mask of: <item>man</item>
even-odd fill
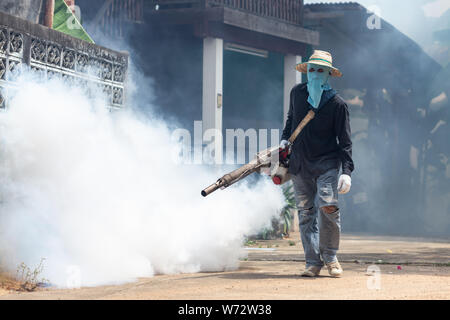
[[[351,173],[354,168],[352,157],[352,147],[348,108],[342,98],[330,87],[328,80],[330,76],[341,77],[342,73],[336,68],[332,66],[332,57],[330,53],[316,49],[308,62],[299,64],[295,67],[299,72],[307,73],[308,83],[296,85],[290,92],[290,104],[287,120],[282,136],[281,148],[292,147],[289,165],[289,171],[291,175],[297,200],[301,239],[305,254],[306,266],[302,276],[314,277],[319,275],[322,267],[326,265],[331,276],[340,277],[343,271],[336,256],[339,247],[340,233],[340,213],[338,203],[338,192],[342,194],[347,193],[351,186]],[[306,126],[296,139],[291,146],[287,140],[309,110],[314,110],[315,116]],[[338,177],[340,167],[343,173]]]

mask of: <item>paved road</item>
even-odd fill
[[[0,291],[0,299],[450,299],[450,242],[408,238],[393,238],[346,235],[342,238],[339,257],[345,270],[341,279],[329,278],[325,268],[317,279],[303,278],[298,276],[305,263],[300,245],[298,234],[294,233],[290,239],[271,241],[259,241],[248,249],[248,258],[240,263],[239,269],[233,271],[190,274],[160,275],[150,278],[139,279],[135,282],[121,285],[65,290],[43,289],[30,293],[23,293]],[[367,275],[368,268],[380,268],[372,277]]]

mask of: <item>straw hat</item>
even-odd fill
[[[341,77],[342,73],[336,68],[332,66],[332,57],[330,53],[325,51],[318,50],[314,50],[314,51],[310,58],[308,62],[301,63],[296,65],[296,70],[303,73],[307,73],[308,67],[308,63],[316,64],[317,65],[322,65],[331,68],[331,76],[337,77]]]

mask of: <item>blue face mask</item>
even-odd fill
[[[313,108],[318,108],[320,103],[323,91],[326,91],[332,89],[328,83],[328,79],[330,75],[330,68],[325,66],[318,65],[312,64],[308,64],[307,81],[308,79],[307,88],[309,94],[308,101]],[[318,72],[318,69],[323,69],[323,72]],[[311,72],[310,70],[315,70]]]

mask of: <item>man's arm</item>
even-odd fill
[[[293,101],[292,97],[293,93],[293,90],[291,90],[290,94],[290,98],[289,109],[285,126],[283,130],[281,140],[287,140],[290,138],[292,125],[293,111]]]
[[[338,139],[338,143],[340,150],[340,157],[342,164],[342,174],[347,174],[345,175],[351,176],[351,174],[354,169],[354,164],[352,158],[352,147],[351,134],[349,113],[347,105],[343,103],[339,105],[336,111],[335,124],[335,133]]]

